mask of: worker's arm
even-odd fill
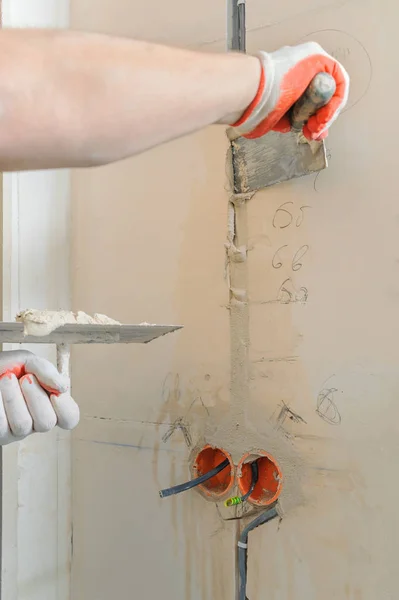
[[[254,135],[262,135],[272,128],[284,126],[284,115],[292,102],[299,98],[317,70],[332,71],[337,80],[337,94],[316,128],[320,133],[345,105],[348,88],[346,76],[339,63],[324,53],[318,45],[306,44],[297,48],[284,48],[279,55],[265,53],[257,57],[235,53],[211,54],[159,46],[148,43],[87,33],[31,30],[0,30],[0,170],[17,170],[100,165],[121,159],[215,123],[230,124],[236,122],[243,134],[255,131]]]

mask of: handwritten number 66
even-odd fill
[[[294,216],[291,211],[290,205],[293,205],[293,202],[289,201],[284,203],[277,209],[273,218],[272,224],[274,228],[284,229],[288,227],[292,224],[294,220]],[[299,208],[300,213],[297,217],[295,221],[296,228],[301,226],[304,216],[304,209],[312,207],[304,205]]]
[[[292,259],[291,267],[293,271],[299,271],[303,265],[301,261],[309,249],[309,245],[302,245],[297,251],[294,255]],[[283,245],[276,251],[273,257],[272,262],[272,266],[276,269],[280,269],[283,265],[283,260],[279,254],[283,249],[288,247],[287,245]]]

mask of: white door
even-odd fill
[[[49,435],[36,435],[19,444],[5,447],[2,451],[2,515],[1,598],[5,600],[69,600],[71,539],[70,506],[70,435],[56,431]],[[2,319],[8,321],[13,320],[20,309],[29,307],[54,308],[69,307],[70,299],[69,274],[69,172],[48,172],[3,174],[2,183],[2,221],[3,241],[2,264]],[[2,0],[2,27],[62,27],[68,25],[69,9],[68,0]],[[54,348],[38,345],[30,349],[48,358],[55,359]]]

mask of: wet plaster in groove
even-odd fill
[[[230,336],[231,366],[231,389],[230,410],[233,427],[237,428],[246,426],[246,414],[245,409],[249,394],[249,363],[248,359],[249,339],[248,273],[247,260],[247,213],[246,198],[238,198],[232,197],[229,203],[229,213],[233,211],[234,219],[229,218],[229,224],[232,219],[234,225],[234,229],[232,245],[228,259],[229,284]]]
[[[231,428],[233,432],[241,428],[245,430],[246,420],[245,408],[249,390],[249,363],[248,359],[249,339],[249,310],[247,292],[248,288],[247,255],[247,208],[246,204],[247,198],[238,198],[232,197],[229,202],[228,211],[228,241],[226,247],[226,257],[229,287],[231,381],[230,408]],[[238,557],[235,551],[235,594],[238,599],[239,581]],[[239,539],[241,530],[240,521],[236,520],[233,525],[236,543]],[[237,508],[234,512],[235,518],[238,514]]]
[[[193,452],[204,443],[223,448],[231,454],[233,461],[236,465],[245,453],[264,449],[275,457],[281,468],[284,478],[283,491],[281,497],[281,509],[283,513],[303,502],[300,483],[302,475],[302,462],[299,458],[292,443],[275,424],[267,419],[262,420],[261,413],[255,425],[249,422],[247,413],[251,400],[251,387],[249,355],[250,339],[250,303],[248,295],[248,257],[247,253],[248,237],[248,204],[254,193],[236,194],[230,191],[228,203],[228,213],[226,249],[225,276],[229,290],[230,340],[230,406],[228,415],[220,420],[208,419],[206,425],[203,438]],[[232,190],[232,156],[230,151],[227,155],[226,169],[230,190]],[[265,405],[275,398],[264,398]],[[240,525],[237,521],[237,533]]]
[[[231,370],[230,391],[230,413],[226,423],[220,424],[215,433],[214,443],[229,451],[235,464],[246,452],[264,449],[274,455],[280,465],[284,476],[282,502],[278,503],[281,517],[290,508],[301,503],[300,481],[301,467],[291,442],[269,421],[262,422],[261,414],[255,429],[247,419],[247,408],[251,400],[251,385],[249,364],[250,332],[250,308],[248,284],[249,273],[248,260],[248,203],[254,194],[232,194],[229,199],[226,250],[226,278],[229,290],[230,336],[230,366]],[[235,553],[235,594],[238,599],[239,587],[239,580],[237,560],[237,553]],[[234,525],[236,543],[238,541],[244,521],[236,520]],[[231,153],[229,153],[227,159],[232,169]],[[237,508],[234,516],[238,515]],[[266,402],[271,400],[264,398]]]

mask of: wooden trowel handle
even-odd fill
[[[327,104],[334,94],[336,87],[336,83],[334,78],[326,72],[320,72],[315,76],[302,96],[295,104],[292,109],[290,117],[292,130],[296,132],[300,132],[307,121],[317,110]]]

